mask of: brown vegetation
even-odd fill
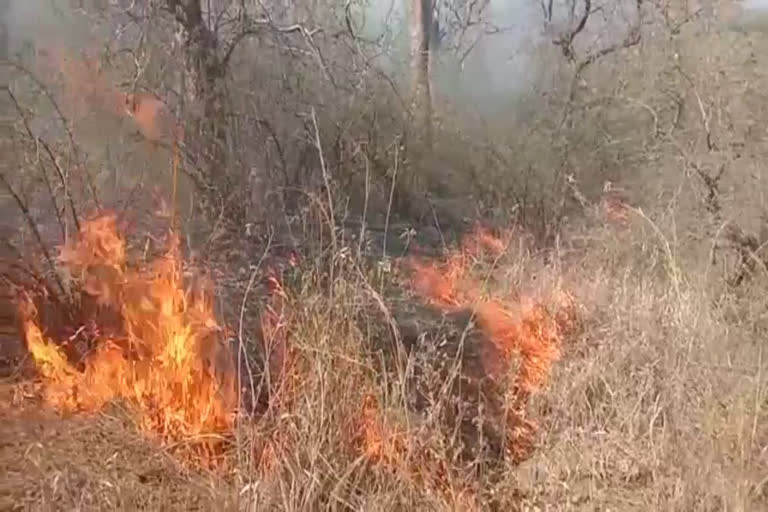
[[[92,35],[89,43],[24,47],[3,68],[0,189],[0,273],[0,464],[9,476],[0,485],[0,509],[411,510],[762,510],[768,501],[765,424],[766,242],[765,182],[766,42],[752,32],[727,30],[719,22],[731,6],[717,0],[705,8],[634,0],[541,2],[535,20],[544,36],[519,49],[529,57],[524,80],[478,114],[444,83],[445,60],[469,71],[477,99],[490,90],[475,51],[506,32],[488,2],[405,2],[404,42],[370,34],[356,1],[339,10],[333,2],[167,2],[78,2],[61,25]],[[403,68],[381,62],[381,55],[396,56],[401,42]]]

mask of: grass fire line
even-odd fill
[[[178,237],[172,229],[164,255],[145,265],[129,265],[125,239],[120,235],[115,215],[102,215],[85,222],[76,238],[61,249],[59,259],[82,292],[80,309],[84,312],[73,336],[46,335],[44,316],[39,311],[40,297],[28,290],[23,293],[19,305],[26,344],[43,380],[44,400],[62,413],[99,411],[114,399],[125,399],[137,414],[139,429],[163,442],[190,446],[197,459],[209,464],[223,454],[223,439],[233,432],[239,399],[232,355],[222,339],[224,328],[217,322],[211,298],[201,290],[185,291]],[[484,370],[491,378],[501,378],[496,373],[505,371],[516,352],[522,362],[507,397],[510,407],[505,424],[511,430],[527,425],[523,436],[510,433],[507,453],[525,454],[537,429],[524,413],[530,396],[546,383],[552,366],[559,357],[562,338],[575,326],[575,305],[572,297],[561,289],[555,292],[557,311],[553,313],[532,299],[509,301],[483,296],[480,284],[469,275],[473,262],[486,257],[499,258],[505,254],[508,241],[477,228],[444,262],[407,259],[411,270],[409,286],[426,302],[446,312],[470,308],[480,330],[504,361],[483,361]],[[261,329],[273,353],[265,368],[277,385],[269,407],[275,406],[289,380],[284,375],[292,374],[293,358],[287,347],[283,288],[274,276],[268,279],[276,301],[261,317]],[[409,435],[377,424],[376,397],[368,397],[361,419],[363,424],[355,438],[365,457],[390,464],[407,450]],[[78,335],[90,340],[87,350],[75,350],[72,345]]]

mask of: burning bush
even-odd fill
[[[116,218],[106,214],[84,224],[76,239],[61,250],[60,261],[71,274],[74,282],[83,293],[80,307],[88,319],[78,331],[91,329],[93,340],[83,354],[78,350],[79,362],[64,350],[76,339],[51,339],[46,333],[37,310],[41,299],[30,292],[24,293],[19,306],[27,347],[44,379],[44,396],[47,402],[62,411],[96,411],[115,398],[125,399],[140,413],[139,424],[142,429],[168,441],[209,438],[195,444],[208,456],[218,444],[215,438],[232,430],[237,399],[229,351],[221,339],[222,329],[216,321],[211,300],[202,290],[186,291],[182,281],[182,264],[177,236],[171,234],[165,254],[146,266],[131,267],[127,262],[125,240],[118,234]]]

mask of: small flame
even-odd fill
[[[353,436],[357,453],[370,463],[390,472],[398,472],[410,479],[417,485],[445,494],[455,490],[448,485],[450,470],[448,460],[432,452],[427,445],[418,442],[417,438],[402,429],[396,428],[386,422],[382,416],[380,404],[375,395],[367,393],[363,397]]]
[[[94,347],[85,355],[81,367],[76,367],[64,353],[62,340],[49,339],[44,333],[33,295],[26,292],[20,302],[20,312],[28,348],[44,380],[44,395],[47,402],[63,412],[81,411],[96,412],[115,398],[126,399],[140,413],[139,425],[144,431],[158,435],[164,441],[178,441],[197,437],[222,435],[230,432],[233,426],[236,398],[229,351],[220,340],[222,329],[215,319],[212,303],[203,292],[185,292],[182,286],[182,272],[178,238],[172,234],[166,255],[144,268],[133,269],[127,265],[125,242],[118,233],[116,218],[111,214],[85,222],[76,240],[61,250],[60,260],[82,286],[86,296],[94,299],[98,309],[115,311],[116,325],[110,325],[111,335],[98,335]],[[204,442],[199,445],[208,456],[216,443]]]
[[[98,111],[107,113],[118,118],[128,119],[136,130],[150,143],[164,142],[170,145],[183,143],[184,134],[182,125],[171,113],[167,105],[158,97],[147,92],[127,93],[119,89],[110,78],[98,58],[94,57],[91,52],[84,52],[80,55],[62,48],[52,48],[40,52],[38,63],[42,70],[57,76],[62,92],[60,102],[70,120],[75,124],[87,115]]]
[[[393,467],[397,466],[407,452],[407,447],[405,441],[406,437],[398,432],[394,432],[380,419],[380,409],[378,401],[375,395],[369,393],[364,396],[362,402],[354,439],[359,452],[368,460],[374,463],[378,463]]]

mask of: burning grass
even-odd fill
[[[61,412],[95,412],[117,398],[126,401],[137,415],[140,430],[168,445],[180,445],[208,466],[224,460],[224,441],[235,432],[251,432],[243,447],[253,447],[252,468],[274,479],[288,453],[303,452],[296,430],[311,391],[306,386],[313,378],[304,355],[293,342],[296,306],[276,275],[268,274],[266,279],[271,301],[258,320],[265,365],[260,379],[250,379],[250,389],[239,390],[253,396],[252,420],[241,431],[234,421],[241,402],[232,357],[223,340],[224,328],[217,322],[209,295],[184,283],[178,238],[171,232],[164,253],[147,264],[131,264],[124,238],[119,233],[116,217],[107,214],[84,223],[76,238],[60,250],[59,263],[70,274],[74,289],[81,290],[78,318],[69,332],[49,327],[41,297],[25,291],[20,307],[26,344],[43,380],[43,394],[46,401]],[[557,292],[547,306],[532,299],[489,296],[471,269],[482,258],[494,262],[505,256],[509,240],[479,229],[441,263],[411,259],[411,285],[426,301],[444,311],[471,310],[475,323],[492,350],[480,350],[482,369],[493,383],[492,418],[506,443],[500,446],[509,461],[520,462],[532,454],[537,425],[525,413],[530,395],[546,384],[552,364],[559,358],[562,340],[575,318],[573,301],[566,292]],[[440,494],[456,491],[464,466],[454,464],[453,448],[434,443],[422,432],[386,424],[374,392],[365,395],[354,429],[339,442],[348,447],[352,441],[356,455],[388,473]],[[521,369],[507,388],[505,376],[517,355]],[[75,347],[85,338],[88,342],[85,349]]]
[[[524,295],[513,298],[489,296],[484,290],[484,282],[471,274],[474,263],[484,260],[493,267],[506,253],[513,234],[508,232],[497,238],[484,228],[478,228],[463,240],[460,248],[450,253],[443,263],[414,259],[409,260],[411,288],[428,303],[445,312],[469,311],[472,319],[483,335],[483,342],[489,344],[489,350],[480,350],[481,378],[487,377],[496,384],[496,393],[504,393],[504,417],[495,420],[502,422],[507,435],[506,452],[517,462],[526,458],[531,454],[536,426],[527,416],[526,409],[531,396],[547,383],[553,365],[560,357],[563,340],[577,326],[576,305],[573,298],[568,292],[558,288],[553,291],[547,304]],[[513,359],[519,356],[519,369],[509,389],[499,388],[512,367]]]
[[[83,291],[82,308],[89,311],[90,321],[83,325],[94,325],[90,348],[76,360],[65,349],[71,345],[73,339],[54,339],[47,335],[36,305],[38,297],[29,292],[24,293],[20,305],[23,330],[28,348],[43,378],[45,400],[62,412],[97,411],[110,401],[119,398],[128,401],[138,413],[140,429],[168,442],[193,440],[195,448],[208,460],[217,452],[222,437],[232,430],[237,399],[229,351],[222,341],[223,329],[216,320],[210,298],[201,290],[185,290],[182,275],[182,264],[177,237],[171,233],[165,254],[146,266],[133,267],[127,263],[125,240],[119,235],[115,216],[107,215],[86,222],[74,242],[62,248],[59,259]],[[113,319],[105,325],[104,318]]]

